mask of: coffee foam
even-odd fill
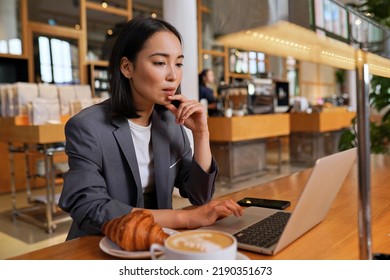
[[[184,251],[195,252],[211,252],[225,248],[232,244],[233,240],[229,237],[225,235],[208,232],[198,232],[200,233],[191,232],[191,233],[175,236],[169,242],[170,246],[176,249]]]

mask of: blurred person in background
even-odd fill
[[[207,101],[207,105],[208,113],[210,116],[217,115],[218,111],[217,110],[217,101],[216,94],[213,88],[214,88],[215,78],[214,72],[210,69],[203,69],[199,74],[199,100],[202,101],[202,99],[208,100]]]

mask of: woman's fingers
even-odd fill
[[[232,200],[228,200],[218,201],[214,200],[202,206],[196,208],[191,211],[195,211],[189,214],[189,228],[199,228],[197,227],[212,225],[216,221],[222,218],[232,215],[239,217],[241,216],[243,212],[242,207]]]
[[[177,114],[176,116],[179,121],[184,121],[191,117],[195,112],[202,112],[198,110],[202,109],[202,108],[200,103],[194,100],[193,100],[182,103],[181,103],[178,109]]]
[[[188,118],[195,112],[199,110],[201,105],[199,102],[195,101],[188,101],[190,102],[183,103],[181,114],[181,119],[185,119],[184,120]]]
[[[229,206],[235,216],[242,216],[243,212],[243,208],[234,201],[233,200],[229,200]]]
[[[214,201],[215,205],[212,206],[213,208],[212,212],[215,212],[217,219],[219,219],[232,215],[232,214],[238,217],[240,217],[241,216],[243,212],[242,207],[232,200],[225,200],[223,201]]]
[[[181,120],[182,119],[186,119],[190,117],[194,112],[199,111],[199,109],[203,109],[203,105],[199,102],[196,100],[191,100],[186,97],[183,95],[174,95],[172,96],[168,96],[168,98],[172,101],[176,100],[180,102],[180,103],[175,113],[176,117]],[[173,110],[172,104],[169,104],[165,106],[168,108],[172,108]]]

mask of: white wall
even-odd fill
[[[16,14],[18,10],[17,8],[16,1],[14,0],[1,0],[0,3],[0,39],[4,39],[6,40],[13,39],[17,38],[17,16]]]

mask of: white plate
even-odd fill
[[[243,254],[239,252],[237,252],[236,259],[237,260],[250,260],[250,258]],[[158,260],[165,260],[165,256],[163,255],[159,257]]]
[[[107,237],[103,237],[99,244],[100,249],[104,252],[112,256],[113,256],[125,259],[147,259],[151,258],[150,252],[148,251],[127,251],[122,249],[109,239]],[[164,232],[165,232],[170,235],[172,235],[178,233],[177,231],[171,229],[165,228],[163,228]]]
[[[251,259],[244,254],[239,252],[238,252],[237,253],[236,260],[249,260]]]

